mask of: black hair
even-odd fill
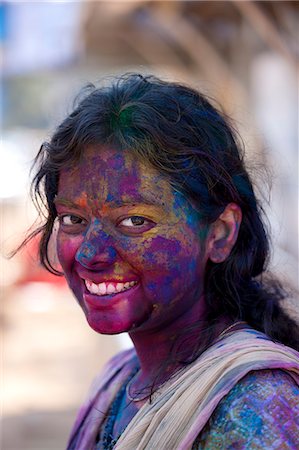
[[[112,145],[122,149],[128,149],[145,160],[168,178],[172,186],[193,202],[207,224],[214,222],[228,204],[233,202],[239,205],[242,211],[242,219],[237,240],[228,258],[221,263],[208,262],[205,275],[205,298],[208,306],[207,323],[215,323],[220,316],[226,315],[232,320],[243,320],[256,329],[264,332],[273,339],[295,348],[299,347],[299,340],[295,322],[284,311],[280,303],[287,296],[280,284],[273,276],[265,275],[269,256],[269,239],[262,218],[262,208],[257,201],[249,174],[245,167],[243,150],[229,121],[205,96],[191,88],[177,83],[163,81],[153,76],[144,76],[137,74],[126,74],[113,80],[108,86],[101,87],[89,86],[71,114],[58,126],[50,141],[43,144],[35,160],[37,171],[32,183],[33,194],[37,202],[41,201],[46,209],[45,222],[28,237],[41,234],[39,254],[41,262],[46,269],[58,275],[59,273],[52,264],[48,255],[48,246],[57,214],[54,201],[57,191],[60,169],[79,160],[86,147],[91,144]]]

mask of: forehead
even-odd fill
[[[79,198],[83,196],[100,201],[116,202],[120,199],[124,202],[146,202],[153,203],[157,202],[162,203],[170,199],[173,195],[170,185],[166,178],[151,166],[137,158],[130,150],[119,150],[112,148],[97,146],[90,146],[83,153],[82,157],[78,163],[61,171],[59,179],[59,195],[75,198]]]

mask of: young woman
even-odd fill
[[[110,361],[104,371],[94,383],[87,401],[81,408],[69,441],[68,449],[152,449],[156,450],[250,448],[295,449],[299,438],[299,388],[298,329],[280,306],[285,294],[275,279],[264,275],[268,254],[268,239],[261,217],[261,212],[235,136],[226,118],[215,109],[203,95],[185,86],[135,74],[129,74],[114,80],[110,86],[97,89],[93,86],[75,109],[60,125],[49,142],[43,144],[36,159],[37,171],[33,184],[36,196],[44,201],[47,210],[46,223],[34,233],[41,233],[40,258],[47,270],[57,273],[48,256],[48,243],[58,221],[57,253],[65,277],[91,327],[98,333],[111,334],[129,332],[135,349],[123,352]]]

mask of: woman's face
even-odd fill
[[[80,162],[72,168],[61,171],[58,192],[55,202],[60,223],[57,240],[58,257],[69,285],[83,310],[90,325],[97,332],[111,334],[123,332],[151,331],[166,327],[204,300],[202,296],[204,271],[207,259],[205,247],[206,231],[202,225],[198,214],[182,195],[173,191],[165,178],[154,169],[140,162],[130,152],[94,146],[85,151]]]

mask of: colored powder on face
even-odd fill
[[[94,246],[89,242],[87,242],[81,249],[77,256],[77,260],[80,261],[85,258],[91,259],[91,258],[95,256],[96,252],[96,250]]]
[[[87,207],[87,194],[84,192],[76,201],[76,202],[80,207],[85,208]]]
[[[204,243],[205,243],[208,236],[208,235],[210,228],[208,225],[204,226],[205,225],[201,225],[198,229],[198,234],[200,244],[201,242],[201,246],[202,250],[204,247]]]
[[[120,170],[122,169],[124,164],[124,160],[122,155],[116,155],[115,158],[110,160],[109,162],[111,169]]]
[[[175,191],[173,194],[175,199],[174,204],[174,210],[178,211],[178,215],[179,214],[183,205],[187,205],[186,204],[186,199],[188,203],[188,209],[186,212],[186,222],[188,226],[197,234],[201,243],[205,242],[208,235],[209,227],[208,225],[204,225],[201,214],[197,211],[196,211],[185,197],[184,195],[179,192]],[[186,211],[186,206],[184,208]]]
[[[169,182],[159,173],[152,168],[133,158],[131,152],[105,148],[90,147],[85,153],[78,170],[73,175],[63,174],[58,195],[71,200],[81,198],[87,193],[88,207],[78,213],[86,220],[86,229],[79,233],[69,234],[60,233],[58,239],[59,256],[66,276],[72,289],[86,314],[90,324],[96,331],[113,334],[124,331],[131,331],[141,326],[145,329],[150,329],[175,320],[185,314],[193,320],[193,309],[203,308],[203,304],[199,300],[203,280],[205,257],[200,248],[201,244],[198,239],[200,228],[199,214],[182,194],[175,194]],[[93,307],[85,302],[85,286],[82,282],[82,277],[92,280],[106,279],[135,280],[139,281],[139,287],[135,290],[122,295],[122,300],[113,297],[99,307]],[[145,225],[138,232],[126,223],[132,215],[145,217]],[[152,304],[159,305],[159,315],[151,316]],[[63,209],[63,213],[70,211]]]
[[[110,260],[116,258],[117,254],[115,248],[111,246],[107,247],[107,252]]]

